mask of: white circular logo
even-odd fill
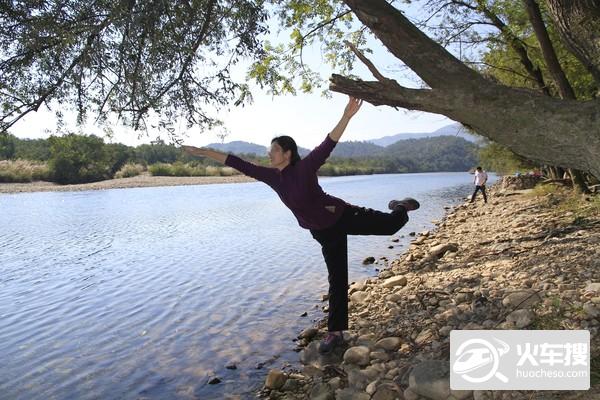
[[[480,383],[488,381],[495,376],[504,383],[508,382],[508,378],[498,371],[500,357],[507,353],[510,347],[504,342],[495,338],[493,339],[500,344],[498,348],[488,341],[483,339],[470,339],[461,344],[456,351],[456,358],[452,366],[453,372],[459,374],[467,381],[473,383]]]

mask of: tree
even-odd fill
[[[345,2],[364,25],[370,29],[392,53],[422,78],[429,88],[419,89],[410,89],[384,77],[371,67],[378,80],[368,82],[336,75],[332,76],[332,90],[357,96],[377,105],[388,105],[443,114],[470,127],[479,133],[507,147],[521,156],[546,164],[557,165],[589,171],[596,176],[600,175],[600,119],[600,103],[598,99],[584,101],[551,98],[530,90],[510,88],[491,81],[467,66],[419,30],[398,10],[383,0],[346,0]]]
[[[0,160],[6,159],[10,159],[14,158],[15,154],[15,142],[16,138],[11,135],[7,135],[3,136],[0,136]]]
[[[2,107],[1,130],[6,130],[25,115],[53,101],[74,106],[82,120],[91,109],[101,121],[113,112],[124,122],[139,130],[145,128],[147,117],[155,111],[161,118],[159,125],[168,129],[173,120],[182,115],[192,125],[209,126],[215,121],[203,106],[208,103],[214,106],[244,102],[248,93],[246,85],[233,82],[230,76],[230,67],[241,57],[262,55],[258,35],[266,31],[264,10],[262,0],[198,0],[190,1],[150,0],[146,1],[124,0],[102,0],[93,2],[73,0],[40,2],[32,0],[0,2],[0,100]]]
[[[156,0],[148,2],[124,1],[113,3],[96,2],[90,5],[69,1],[42,8],[34,1],[2,6],[0,22],[4,56],[0,71],[2,82],[3,104],[12,113],[4,119],[6,127],[28,109],[36,109],[51,98],[71,100],[85,112],[84,104],[97,104],[96,111],[102,116],[108,111],[131,115],[127,121],[137,128],[151,109],[161,112],[168,120],[182,112],[190,124],[210,123],[200,107],[205,102],[220,104],[236,99],[242,103],[248,94],[242,85],[233,83],[225,67],[199,81],[195,73],[207,60],[207,50],[223,56],[224,47],[230,51],[232,63],[245,54],[259,59],[250,74],[262,84],[293,92],[290,79],[282,72],[271,48],[261,49],[258,38],[265,29],[267,8],[262,1],[227,1],[169,2]],[[327,53],[339,55],[331,58],[341,69],[353,61],[343,49],[341,25],[352,31],[353,51],[377,79],[371,82],[335,73],[331,78],[330,90],[359,97],[375,105],[385,105],[446,115],[524,157],[541,163],[579,169],[600,177],[600,99],[560,99],[542,95],[536,90],[507,87],[471,67],[428,36],[386,0],[270,0],[284,27],[291,30],[295,48],[301,49],[310,35],[323,39]],[[581,51],[577,55],[593,76],[597,88],[600,79],[593,71],[598,68],[597,28],[591,33],[573,25],[578,21],[592,28],[597,27],[600,3],[587,0],[547,0],[564,36],[571,34],[570,48],[577,46]],[[389,51],[422,79],[425,87],[417,89],[405,87],[383,75],[363,54],[366,33],[374,34]],[[307,72],[301,85],[302,90],[310,90],[313,76]],[[296,62],[286,71],[304,71],[302,62]],[[226,46],[228,35],[237,34],[231,47]],[[357,29],[351,24],[355,16],[362,25]],[[506,0],[505,4],[514,5],[516,1]]]
[[[53,136],[49,138],[51,146],[51,157],[49,160],[49,168],[55,182],[63,184],[84,183],[97,181],[109,178],[111,166],[109,156],[102,139],[94,135],[88,136],[70,134],[60,137]]]

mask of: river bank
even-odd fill
[[[600,202],[598,197],[583,198],[558,189],[515,190],[495,188],[488,203],[463,204],[449,211],[434,231],[418,233],[407,252],[401,258],[394,260],[376,277],[352,284],[350,290],[350,330],[346,333],[347,347],[325,357],[317,353],[318,342],[325,332],[324,324],[305,330],[298,339],[302,368],[270,371],[261,396],[273,399],[404,399],[408,400],[443,399],[600,399]],[[449,334],[452,329],[588,329],[591,337],[591,389],[587,391],[477,391],[455,392],[449,389]]]
[[[113,189],[168,186],[196,185],[247,182],[254,181],[254,179],[241,175],[225,176],[174,177],[164,176],[153,176],[146,174],[136,176],[127,178],[115,179],[83,184],[62,185],[50,182],[41,181],[28,183],[0,183],[0,194],[39,192],[46,192],[53,191],[62,192]]]

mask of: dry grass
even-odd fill
[[[50,173],[46,163],[26,160],[0,160],[0,182],[9,183],[19,183],[46,180],[50,180]]]

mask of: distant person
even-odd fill
[[[474,178],[475,190],[472,195],[470,202],[473,203],[479,190],[482,192],[485,204],[487,202],[487,197],[485,189],[486,189],[485,185],[488,177],[486,172],[482,169],[479,165],[476,169]]]
[[[347,235],[392,235],[408,222],[408,212],[418,209],[420,205],[415,199],[391,200],[388,205],[391,212],[387,213],[355,206],[325,193],[318,183],[317,171],[325,162],[341,137],[348,123],[362,105],[362,100],[350,97],[341,119],[321,144],[311,151],[304,159],[300,158],[295,141],[290,136],[280,136],[273,139],[269,153],[271,167],[258,166],[231,155],[224,154],[216,151],[188,146],[182,146],[187,153],[198,156],[206,156],[233,168],[270,186],[294,215],[301,227],[310,230],[312,237],[320,243],[328,271],[329,291],[328,334],[320,343],[319,348],[320,353],[328,353],[343,343],[343,331],[348,329],[348,268]]]

